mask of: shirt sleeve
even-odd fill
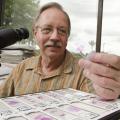
[[[10,74],[9,74],[8,78],[3,81],[0,85],[0,97],[4,97],[13,96],[14,94],[14,81],[16,77],[17,73],[17,70],[19,66],[18,64],[17,67],[16,66]]]
[[[92,84],[91,80],[87,79],[81,72],[81,76],[77,86],[77,90],[79,90],[90,93],[94,93],[95,95],[95,91]]]

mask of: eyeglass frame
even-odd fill
[[[37,25],[36,28],[41,30],[41,33],[45,35],[51,35],[53,32],[54,29],[56,29],[49,25],[47,26],[41,26]],[[68,30],[66,28],[62,27],[57,27],[56,30],[57,28],[57,33],[61,36],[68,36]]]

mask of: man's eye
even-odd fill
[[[62,34],[67,34],[67,31],[63,29],[59,29],[59,33]]]
[[[42,28],[41,31],[42,33],[46,34],[51,32],[51,28]]]

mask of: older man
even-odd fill
[[[78,59],[73,56],[66,48],[68,39],[70,32],[71,26],[70,19],[67,13],[63,10],[62,6],[57,3],[53,2],[54,3],[49,3],[43,6],[40,10],[35,20],[33,25],[33,29],[34,37],[38,44],[40,48],[40,56],[35,57],[25,60],[16,67],[5,82],[0,88],[0,96],[2,97],[9,96],[18,95],[37,92],[65,88],[71,87],[77,89],[88,92],[96,92],[101,98],[108,99],[115,99],[119,96],[120,92],[120,57],[113,55],[97,53],[90,55],[89,59],[81,59],[78,66]]]

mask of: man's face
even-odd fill
[[[41,15],[37,24],[38,26],[36,32],[34,34],[41,51],[42,54],[49,57],[59,57],[59,56],[64,54],[67,44],[68,34],[68,23],[67,18],[64,13],[59,10],[59,9],[54,8],[50,8],[46,10],[41,14]]]

